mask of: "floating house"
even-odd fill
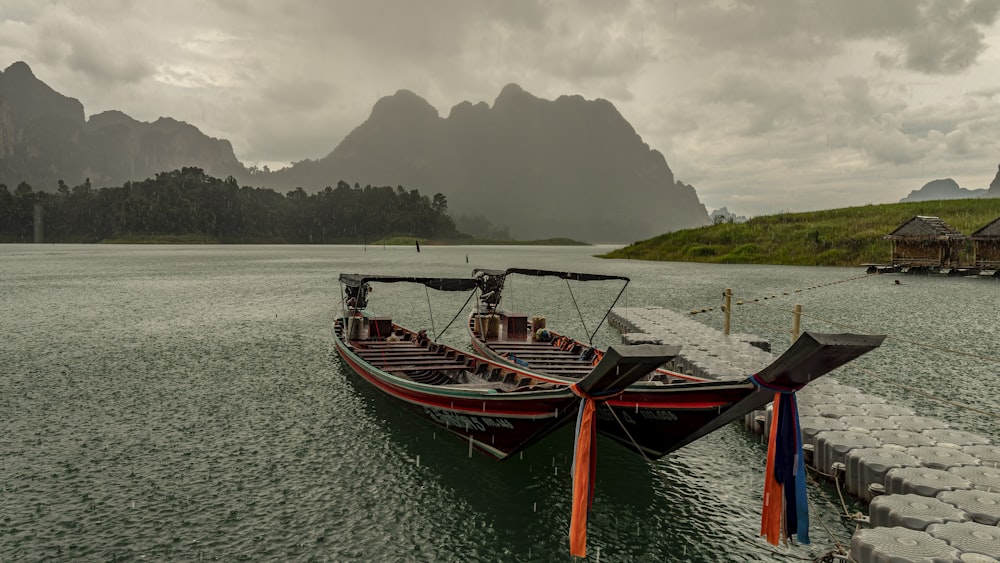
[[[985,270],[1000,270],[1000,218],[997,218],[971,235],[970,238],[973,242],[974,246],[974,259],[976,267]]]
[[[955,229],[939,218],[932,216],[915,216],[888,235],[883,237],[892,241],[892,265],[905,268],[960,268],[960,255],[968,237]]]

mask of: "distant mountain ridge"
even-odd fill
[[[161,118],[151,123],[137,121],[119,111],[110,111],[84,118],[84,108],[78,100],[59,94],[34,76],[27,64],[16,62],[0,73],[0,181],[12,189],[24,180],[37,190],[53,191],[60,179],[71,185],[81,183],[88,177],[94,186],[121,185],[126,181],[150,178],[157,173],[194,165],[217,177],[248,177],[246,170],[236,158],[229,141],[207,137],[192,125],[169,118]]]
[[[1000,166],[998,166],[998,172],[988,188],[980,189],[968,189],[960,187],[954,179],[950,178],[933,180],[917,190],[912,191],[899,202],[911,202],[920,201],[975,198],[990,197],[1000,197]]]
[[[328,184],[328,177],[390,185],[402,184],[445,194],[453,213],[486,216],[491,222],[509,226],[513,237],[520,239],[562,236],[594,242],[623,242],[648,238],[663,232],[709,224],[708,214],[692,187],[676,181],[662,154],[650,148],[608,100],[586,100],[580,96],[562,96],[553,101],[538,98],[511,83],[502,90],[493,104],[461,102],[443,119],[432,105],[406,89],[377,101],[368,120],[347,135],[337,148],[323,159],[301,162],[272,174],[269,180],[275,186],[317,188]]]
[[[85,119],[81,102],[56,92],[35,77],[27,64],[18,61],[0,73],[0,181],[12,189],[23,180],[38,190],[54,191],[60,179],[73,186],[88,177],[96,187],[152,178],[156,173],[193,165],[218,178],[233,176],[238,182],[284,190],[298,187],[315,192],[342,180],[363,185],[400,185],[426,193],[444,193],[451,213],[485,218],[494,225],[506,227],[515,239],[566,237],[593,242],[627,242],[648,238],[667,231],[709,224],[708,214],[692,187],[676,180],[663,155],[649,147],[608,100],[587,100],[578,95],[549,100],[537,98],[513,83],[503,88],[493,104],[461,102],[444,118],[422,97],[403,89],[376,102],[369,117],[323,159],[302,161],[282,170],[250,172],[235,156],[229,141],[208,137],[192,125],[164,117],[150,123],[138,121],[119,111],[108,111]]]

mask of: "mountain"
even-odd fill
[[[647,238],[666,231],[709,224],[708,214],[692,187],[676,181],[662,154],[650,148],[608,100],[586,100],[580,96],[562,96],[553,101],[537,98],[513,83],[503,88],[493,104],[463,102],[453,107],[447,118],[441,118],[435,108],[414,93],[403,89],[376,102],[368,119],[349,134],[328,156],[318,160],[301,162],[271,174],[267,183],[284,188],[322,189],[339,179],[373,185],[401,185],[447,196],[451,213],[487,217],[491,223],[508,226],[514,238],[527,239],[562,236],[594,242],[623,242]]]
[[[1000,165],[998,165],[998,171],[996,175],[992,181],[988,189],[985,197],[1000,197]]]
[[[955,180],[949,178],[945,179],[939,179],[929,182],[917,190],[911,191],[909,195],[901,199],[900,202],[909,202],[954,199],[963,199],[985,197],[987,193],[987,189],[980,189],[972,190],[960,187]]]
[[[0,73],[0,182],[12,188],[24,180],[38,191],[53,191],[60,179],[71,185],[81,184],[88,177],[95,186],[110,186],[153,177],[157,173],[194,165],[217,177],[247,177],[248,173],[235,156],[229,141],[210,138],[191,125],[168,118],[161,118],[152,123],[136,121],[120,111],[109,111],[84,119],[84,108],[78,100],[60,94],[35,77],[26,63],[16,62]]]
[[[537,98],[513,84],[504,87],[493,104],[463,102],[453,107],[446,118],[420,96],[403,89],[376,102],[369,117],[323,159],[302,161],[280,171],[249,171],[236,159],[229,141],[208,137],[190,124],[163,117],[151,123],[140,122],[119,111],[109,111],[86,118],[80,101],[60,94],[35,77],[28,65],[18,61],[0,73],[0,181],[11,189],[24,180],[38,191],[54,191],[59,179],[72,186],[89,178],[93,186],[116,186],[153,177],[158,173],[193,166],[218,179],[232,175],[239,182],[286,191],[299,187],[315,192],[344,180],[351,184],[403,186],[426,194],[443,193],[452,216],[484,217],[490,232],[508,232],[517,239],[566,237],[593,242],[630,242],[672,230],[709,224],[709,218],[693,187],[676,180],[663,155],[649,147],[609,101],[585,99],[578,95],[549,100]]]
[[[710,214],[710,219],[712,224],[727,223],[739,223],[746,222],[748,219],[744,216],[739,216],[732,213],[725,207],[713,210]]]

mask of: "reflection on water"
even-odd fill
[[[996,281],[906,277],[898,287],[885,275],[824,286],[859,274],[859,269],[720,266],[598,260],[595,248],[425,247],[419,255],[409,248],[266,246],[0,246],[0,315],[6,327],[0,348],[0,560],[266,559],[472,561],[568,561],[570,429],[558,431],[520,457],[499,464],[483,456],[468,457],[466,445],[434,430],[354,378],[334,354],[328,328],[339,299],[339,272],[466,276],[475,267],[535,267],[625,274],[633,279],[626,302],[685,310],[718,305],[727,286],[739,297],[777,297],[735,309],[734,327],[770,338],[778,352],[786,346],[792,304],[803,303],[805,330],[840,331],[819,318],[990,357],[996,337]],[[732,425],[659,462],[646,462],[608,441],[599,442],[598,483],[589,532],[591,558],[607,561],[759,561],[773,558],[756,535],[764,451],[754,438]],[[896,382],[988,410],[995,409],[1000,392],[995,363],[891,340],[856,363]],[[545,313],[551,325],[580,334],[593,331],[618,288],[574,286],[572,298],[561,280],[511,279],[505,304],[529,314]],[[371,305],[410,326],[442,330],[460,308],[466,296],[426,293],[422,287],[376,286]],[[843,381],[970,430],[998,436],[997,420],[938,403],[847,367],[835,375]],[[837,517],[839,502],[827,484],[812,486],[814,545],[782,548],[783,553],[810,558],[828,551],[832,542],[820,521],[843,541],[851,532]],[[618,334],[604,326],[594,338],[603,345],[616,341]],[[462,325],[441,338],[466,347]],[[718,312],[698,316],[707,324],[722,327]]]

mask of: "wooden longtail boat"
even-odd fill
[[[597,411],[597,430],[648,458],[659,458],[686,445],[772,401],[775,389],[794,390],[879,346],[885,337],[880,335],[832,334],[805,332],[787,351],[760,372],[736,381],[716,381],[673,372],[662,368],[652,370],[643,378],[627,387],[622,393],[607,401]],[[548,340],[539,339],[532,318],[504,311],[500,306],[504,280],[508,275],[553,276],[577,281],[618,280],[628,283],[628,277],[513,268],[506,270],[475,270],[475,276],[480,282],[481,297],[468,317],[468,328],[473,346],[477,352],[495,361],[516,365],[524,370],[570,384],[586,373],[605,353],[589,344],[549,330]]]
[[[366,309],[371,283],[418,283],[435,290],[475,292],[478,282],[471,278],[430,278],[341,274],[345,297],[341,313],[332,325],[336,351],[348,366],[363,379],[419,416],[468,442],[471,447],[501,460],[520,451],[574,418],[582,396],[603,396],[621,389],[677,354],[678,346],[649,345],[613,347],[600,363],[572,382],[533,373],[431,341],[422,334],[398,325],[388,317],[375,316]]]

